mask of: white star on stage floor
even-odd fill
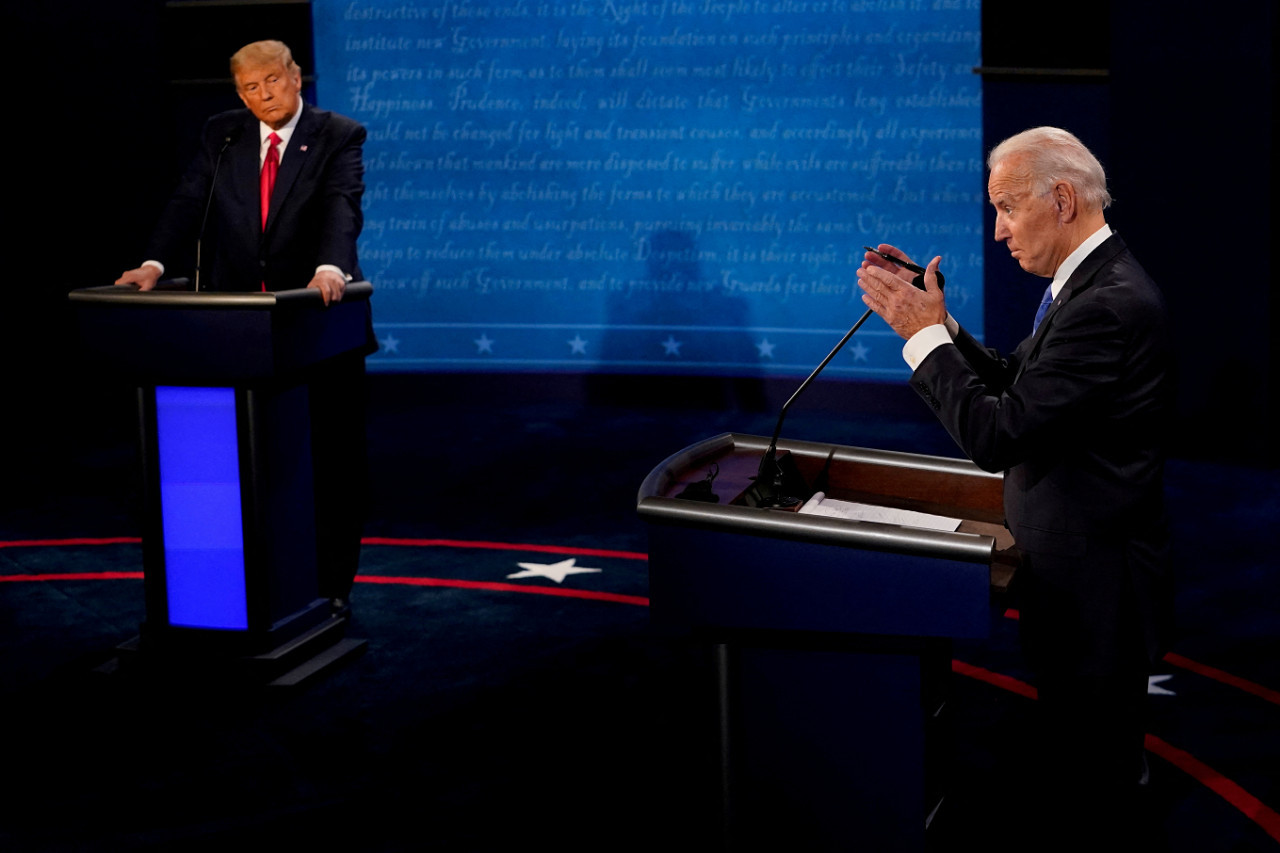
[[[488,353],[492,354],[492,347],[494,340],[490,338],[483,332],[481,337],[473,340],[477,348],[477,354]]]
[[[580,335],[575,335],[575,337],[567,342],[571,348],[571,354],[585,354],[586,352],[587,341],[582,339]]]
[[[679,356],[682,342],[675,340],[673,336],[669,335],[667,339],[660,344],[663,346],[665,355],[672,355]]]
[[[1161,686],[1162,683],[1171,679],[1173,675],[1151,675],[1148,680],[1148,695],[1165,695],[1172,696],[1177,694],[1171,690]]]
[[[398,346],[400,341],[389,333],[385,338],[380,341],[381,346],[384,353],[394,353],[398,352]]]
[[[767,338],[761,340],[756,346],[759,352],[759,357],[764,358],[772,358],[774,349],[776,345],[769,342]]]
[[[577,567],[575,563],[577,558],[571,558],[552,564],[526,563],[517,563],[524,571],[507,575],[507,579],[513,579],[533,577],[544,577],[553,580],[557,583],[562,583],[567,575],[582,573],[598,573],[603,571],[599,568]]]

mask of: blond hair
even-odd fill
[[[230,69],[233,77],[244,67],[260,67],[278,62],[291,74],[300,74],[300,68],[293,59],[290,48],[283,42],[275,40],[265,40],[251,43],[241,48],[230,57]]]

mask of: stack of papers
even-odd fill
[[[799,512],[823,516],[954,532],[960,524],[962,520],[918,512],[860,503],[828,499],[823,492],[817,492],[805,503]]]

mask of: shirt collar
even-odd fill
[[[1052,297],[1056,298],[1067,281],[1085,258],[1110,237],[1112,231],[1108,224],[1104,223],[1100,228],[1082,242],[1063,262],[1056,271],[1050,286]]]
[[[260,156],[264,156],[269,144],[267,140],[271,133],[276,133],[281,141],[279,146],[281,157],[284,152],[303,111],[304,107],[300,101],[299,108],[285,126],[277,130],[260,121],[259,125],[260,145]]]

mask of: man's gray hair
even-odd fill
[[[1065,130],[1047,126],[1030,129],[1004,140],[991,151],[987,161],[989,169],[993,169],[1002,161],[1012,156],[1021,157],[1030,172],[1033,185],[1038,193],[1047,192],[1057,181],[1065,181],[1073,186],[1087,209],[1103,210],[1111,205],[1111,197],[1107,189],[1105,172],[1098,160],[1077,137]]]
[[[291,74],[300,74],[300,68],[293,59],[290,48],[283,42],[276,40],[266,40],[247,44],[230,57],[230,69],[233,76],[246,67],[259,67],[278,62]]]

